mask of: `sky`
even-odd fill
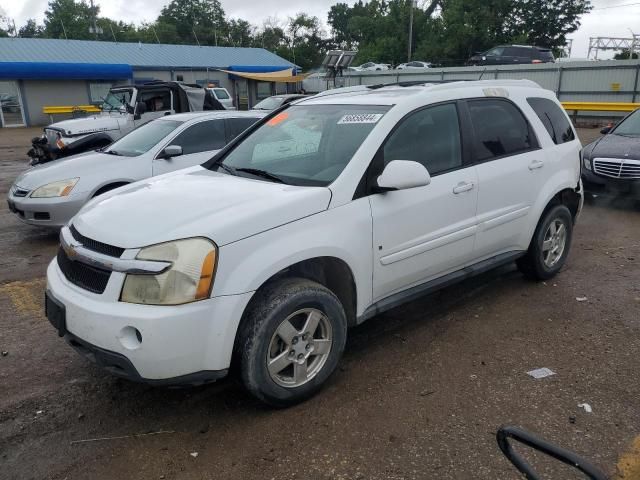
[[[603,36],[630,37],[629,27],[640,35],[640,0],[592,0],[594,11],[583,17],[580,29],[568,37],[573,39],[572,57],[587,58],[589,37]],[[228,17],[245,19],[258,26],[262,25],[263,20],[269,17],[276,17],[282,21],[301,11],[320,17],[326,28],[327,14],[330,6],[338,2],[337,0],[220,0]],[[102,15],[118,20],[137,23],[154,20],[167,0],[95,0],[100,7]],[[28,18],[36,18],[40,23],[47,6],[47,0],[0,0],[0,14],[14,19],[18,28],[25,23]],[[599,54],[599,58],[610,58],[616,52],[608,52],[603,54]],[[339,0],[352,4],[354,0]],[[428,0],[419,0],[420,5]]]

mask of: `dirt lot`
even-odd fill
[[[56,249],[57,234],[24,226],[9,213],[3,200],[0,207],[0,350],[8,352],[0,358],[0,478],[5,479],[462,479],[520,479],[498,450],[493,435],[500,424],[519,425],[584,455],[615,478],[640,479],[640,209],[622,202],[588,204],[579,220],[568,265],[555,280],[545,283],[528,283],[511,267],[487,274],[381,315],[350,332],[346,355],[327,389],[306,403],[287,410],[270,410],[251,399],[233,379],[203,388],[180,390],[157,389],[118,380],[93,367],[60,340],[41,313],[45,270]],[[0,129],[0,194],[4,197],[17,173],[27,168],[26,145],[36,131]],[[582,478],[544,459],[536,459],[548,479]],[[535,381],[524,372],[546,366],[558,374]],[[577,406],[586,401],[594,408],[590,414]],[[583,141],[596,135],[595,131],[580,131]]]

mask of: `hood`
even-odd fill
[[[629,159],[640,160],[640,137],[627,137],[613,134],[606,135],[584,148],[586,153],[591,158],[599,157],[610,158]]]
[[[52,182],[79,177],[79,182],[74,188],[72,195],[83,191],[92,189],[95,185],[99,184],[102,177],[106,179],[116,179],[115,174],[118,170],[126,171],[127,169],[118,169],[118,162],[134,162],[139,159],[132,157],[116,156],[94,151],[67,157],[37,165],[23,173],[15,180],[14,184],[24,189],[31,190]],[[124,178],[116,180],[130,180]]]
[[[52,128],[62,130],[65,136],[76,135],[81,135],[90,133],[101,132],[120,129],[120,124],[125,122],[128,114],[120,113],[114,115],[105,113],[88,117],[66,120],[52,124],[44,128]]]
[[[74,226],[85,236],[104,243],[125,248],[136,248],[178,239],[200,236],[209,238],[221,246],[265,231],[327,209],[331,198],[331,191],[325,187],[299,187],[233,176],[208,170],[197,166],[135,183],[98,197],[86,205],[73,219]]]

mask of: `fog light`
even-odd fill
[[[131,326],[123,327],[117,336],[119,341],[123,347],[129,350],[135,350],[140,348],[143,339],[141,332],[137,329]]]

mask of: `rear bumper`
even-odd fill
[[[582,174],[582,179],[585,192],[604,196],[619,197],[624,197],[640,199],[640,180],[619,179],[603,177],[595,174],[591,171],[583,169]]]

